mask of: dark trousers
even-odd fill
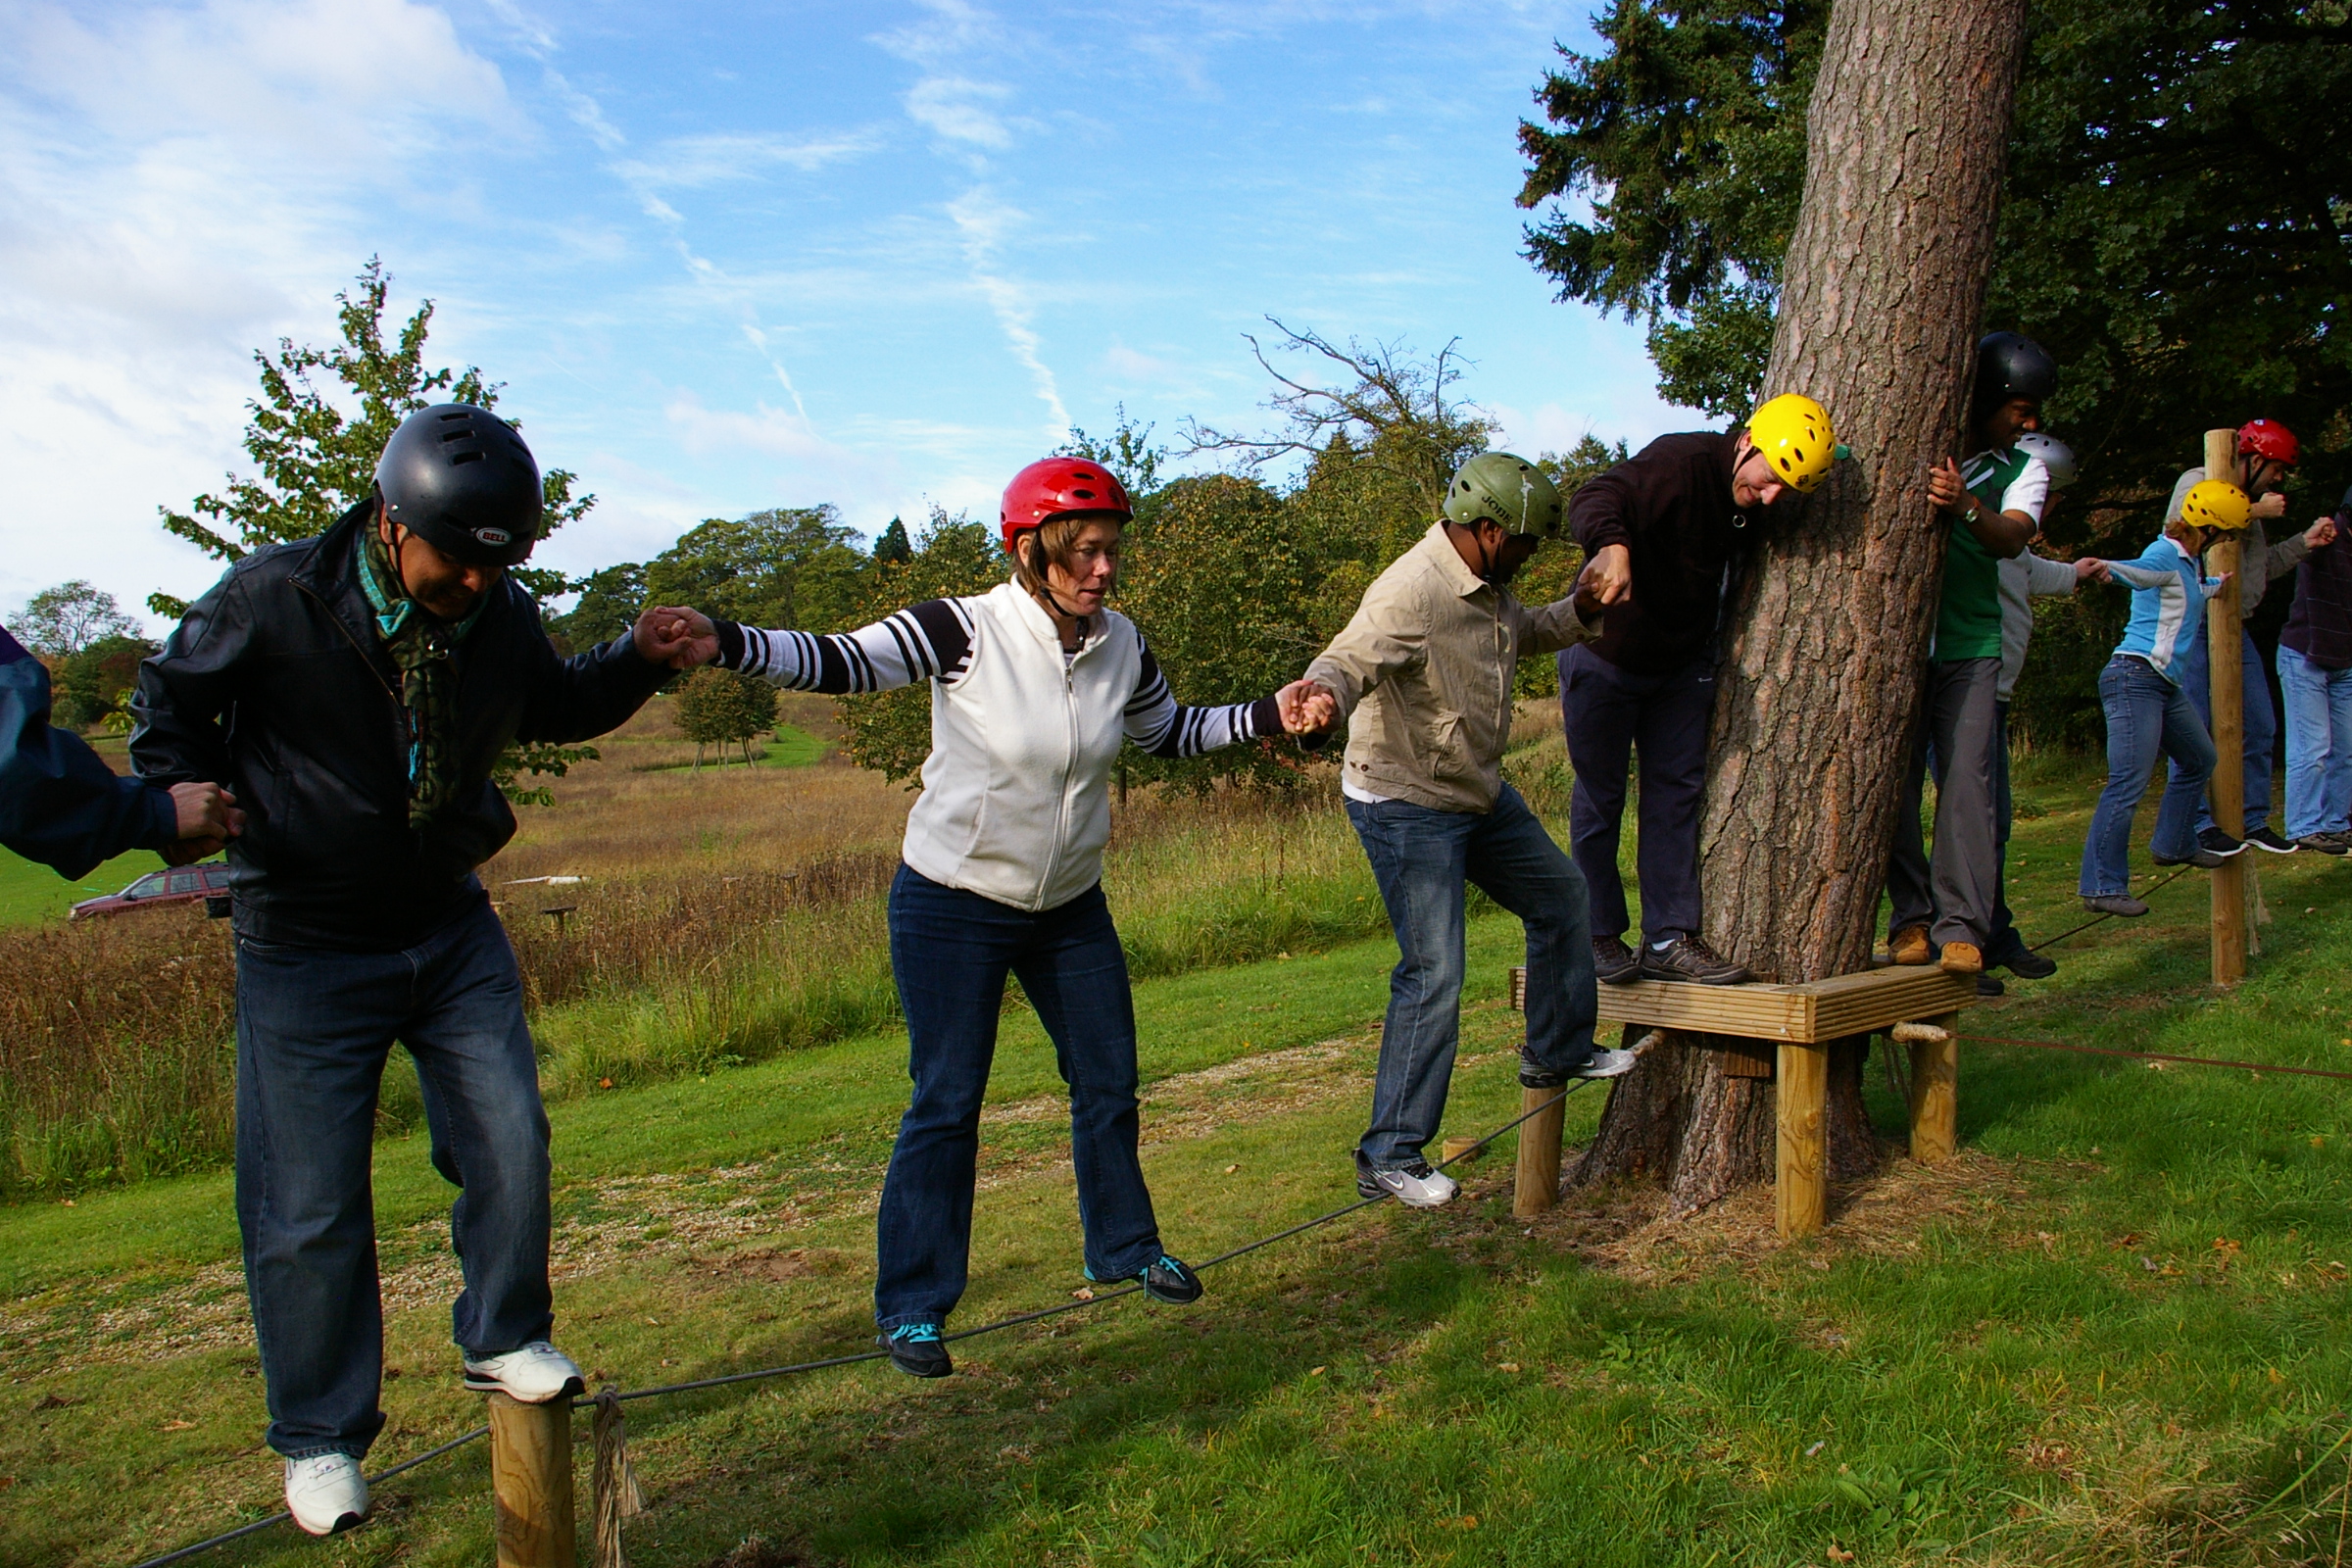
[[[363,1457],[380,1428],[381,1315],[371,1187],[376,1103],[382,1071],[395,1038],[407,1047],[419,1072],[435,1169],[461,1188],[450,1220],[466,1286],[453,1307],[453,1337],[470,1359],[499,1355],[549,1335],[549,1139],[514,954],[486,900],[411,951],[364,955],[237,940],[237,1202],[247,1281],[271,1418],[267,1443],[288,1458],[337,1451]]]
[[[1995,752],[1993,764],[1996,839],[1993,914],[1987,944],[1982,952],[1989,963],[2027,951],[2005,897],[2005,857],[2013,832],[2014,809],[2008,726],[2010,703],[1995,701]]]
[[[2000,847],[1996,836],[1995,755],[1998,749],[1998,657],[1930,662],[1921,720],[1915,733],[1889,865],[1890,932],[1925,926],[1934,943],[1965,942],[1983,949],[1989,939],[1999,899]],[[1919,814],[1933,752],[1938,790],[1932,862],[1923,840]]]
[[[908,1323],[945,1321],[966,1289],[980,1117],[1008,972],[1016,976],[1055,1048],[1057,1068],[1070,1089],[1072,1149],[1087,1268],[1097,1280],[1131,1278],[1158,1259],[1162,1250],[1140,1163],[1137,1044],[1130,983],[1120,944],[1100,886],[1054,908],[1033,913],[940,884],[902,864],[889,895],[889,923],[894,972],[908,1026],[913,1092],[888,1168],[878,1217],[877,1323],[886,1331]]]
[[[1697,863],[1699,810],[1704,782],[1708,731],[1715,689],[1711,661],[1701,659],[1672,672],[1651,675],[1626,672],[1581,643],[1558,655],[1565,738],[1574,777],[1570,818],[1571,854],[1590,891],[1590,929],[1594,936],[1622,936],[1631,923],[1617,854],[1631,762],[1638,754],[1640,768],[1638,865],[1644,939],[1655,944],[1702,930]]]
[[[1580,876],[1515,789],[1506,783],[1489,812],[1440,810],[1401,801],[1347,802],[1347,810],[1364,847],[1399,946],[1374,1084],[1371,1123],[1359,1146],[1360,1155],[1375,1168],[1395,1169],[1414,1159],[1440,1129],[1458,1042],[1460,994],[1466,970],[1465,887],[1475,885],[1524,923],[1528,975],[1526,1054],[1546,1068],[1569,1071],[1592,1057],[1597,1004],[1594,963],[1585,920],[1586,897]]]

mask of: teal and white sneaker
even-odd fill
[[[1188,1304],[1201,1298],[1204,1290],[1198,1277],[1185,1263],[1163,1252],[1158,1259],[1140,1272],[1121,1280],[1107,1281],[1100,1279],[1088,1267],[1084,1276],[1093,1283],[1126,1283],[1130,1280],[1141,1284],[1146,1294],[1157,1300],[1171,1304]]]
[[[950,1375],[954,1368],[944,1343],[941,1324],[918,1322],[902,1325],[877,1338],[877,1344],[888,1352],[893,1365],[903,1372],[918,1378],[938,1378]]]

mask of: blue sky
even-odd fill
[[[131,605],[155,587],[193,594],[219,567],[155,528],[157,504],[180,505],[236,466],[256,346],[332,337],[332,296],[372,253],[395,274],[397,308],[435,299],[434,362],[483,366],[545,464],[575,469],[602,504],[540,553],[570,572],[653,554],[701,517],[830,501],[862,530],[938,504],[986,515],[1009,471],[1059,442],[1069,423],[1105,432],[1119,405],[1168,437],[1182,418],[1258,427],[1268,384],[1241,337],[1274,316],[1297,327],[1435,349],[1455,336],[1472,363],[1460,390],[1497,414],[1516,448],[1562,448],[1586,431],[1636,441],[1701,421],[1658,403],[1638,330],[1557,303],[1521,257],[1514,128],[1557,40],[1589,45],[1588,4],[1326,3],[558,5],[510,0],[231,0],[147,5],[0,3],[0,608],[64,577],[88,576]]]

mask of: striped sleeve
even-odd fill
[[[1124,711],[1124,732],[1139,748],[1153,756],[1170,759],[1196,757],[1239,742],[1283,733],[1277,707],[1272,696],[1249,703],[1212,707],[1188,707],[1177,703],[1147,642],[1137,633],[1140,657],[1137,684]]]
[[[791,689],[840,695],[888,691],[934,678],[952,686],[968,670],[973,643],[973,622],[968,608],[959,600],[944,599],[915,605],[853,632],[820,635],[792,630],[767,630],[717,621],[721,666]]]

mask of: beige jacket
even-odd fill
[[[1343,777],[1361,791],[1441,810],[1482,812],[1492,809],[1500,786],[1498,764],[1510,732],[1514,668],[1521,656],[1547,654],[1596,635],[1597,627],[1581,622],[1568,599],[1534,611],[1480,579],[1463,563],[1440,523],[1371,583],[1349,624],[1309,666],[1305,675],[1332,690],[1349,723]]]

